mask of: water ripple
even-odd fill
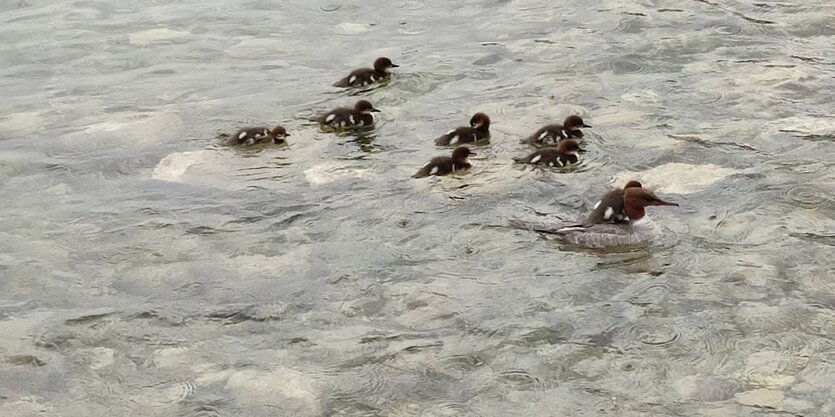
[[[178,415],[182,417],[221,417],[229,414],[229,405],[228,401],[223,399],[203,400],[194,399],[190,397],[186,397],[183,406]]]
[[[794,185],[783,190],[782,198],[790,204],[798,206],[807,209],[811,209],[827,207],[832,207],[834,200],[830,197],[831,192],[815,186],[807,184]]]
[[[320,6],[319,5],[319,10],[326,13],[330,13],[335,12],[341,9],[343,5],[336,3],[327,3]]]

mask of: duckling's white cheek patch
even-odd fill
[[[537,155],[531,159],[530,162],[535,164],[541,160],[541,155]]]
[[[335,118],[335,114],[331,114],[326,117],[325,122],[328,123],[332,122]]]
[[[608,220],[613,216],[614,212],[612,207],[607,207],[604,213],[604,219],[607,220]]]
[[[430,175],[435,175],[437,174],[439,170],[438,166],[434,166],[430,171]]]

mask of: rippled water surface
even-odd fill
[[[835,411],[835,56],[835,6],[829,1],[389,1],[136,2],[0,0],[0,416],[488,416],[833,415]],[[649,210],[666,235],[652,247],[606,252],[570,250],[537,235],[506,227],[510,218],[555,222],[582,218],[600,193],[635,178],[682,206]],[[586,160],[579,168],[562,171],[516,167],[510,159],[530,151],[518,139],[570,114],[581,114],[593,128],[586,131]],[[450,177],[414,180],[408,177],[432,156],[445,153],[431,139],[467,121],[476,110],[493,116],[491,144],[479,147],[471,171]],[[382,110],[376,130],[362,135],[321,133],[308,118],[363,97]],[[292,135],[288,147],[242,150],[226,148],[220,135],[248,125],[284,123]],[[402,66],[389,84],[366,92],[341,92],[329,84],[382,55]]]

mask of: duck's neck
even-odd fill
[[[644,207],[640,206],[629,205],[625,205],[624,210],[627,216],[630,220],[630,222],[636,222],[641,220],[645,218],[645,211]]]

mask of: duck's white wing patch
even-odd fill
[[[594,204],[593,209],[596,209],[601,205],[602,201],[603,200],[600,200]]]
[[[370,80],[372,83],[377,81],[376,77],[373,74],[371,77],[370,75]]]
[[[565,165],[560,157],[557,157],[556,160],[556,162],[559,167],[563,167]]]
[[[539,135],[538,139],[543,139],[548,136],[549,133],[548,130],[545,130]]]
[[[348,83],[349,85],[354,83],[357,79],[357,76],[353,75],[351,76],[350,77]]]
[[[541,155],[537,155],[531,159],[530,162],[534,164],[540,161],[541,159]]]
[[[459,136],[457,134],[450,137],[450,139],[449,144],[452,145],[457,144],[459,140]]]
[[[353,115],[349,115],[350,124],[352,125],[357,123],[356,122],[355,119]]]
[[[450,135],[455,132],[455,129],[451,130],[446,133],[446,135]]]
[[[439,169],[439,167],[437,166],[433,166],[430,171],[429,175],[436,175],[438,173]]]
[[[608,207],[607,207],[604,213],[604,220],[608,220],[613,217],[614,212],[612,207],[610,206]]]
[[[335,119],[336,115],[334,114],[329,114],[325,119],[325,123],[329,123],[333,121]]]
[[[242,131],[238,136],[239,141],[241,139],[242,139],[247,136],[247,132],[246,131]]]

